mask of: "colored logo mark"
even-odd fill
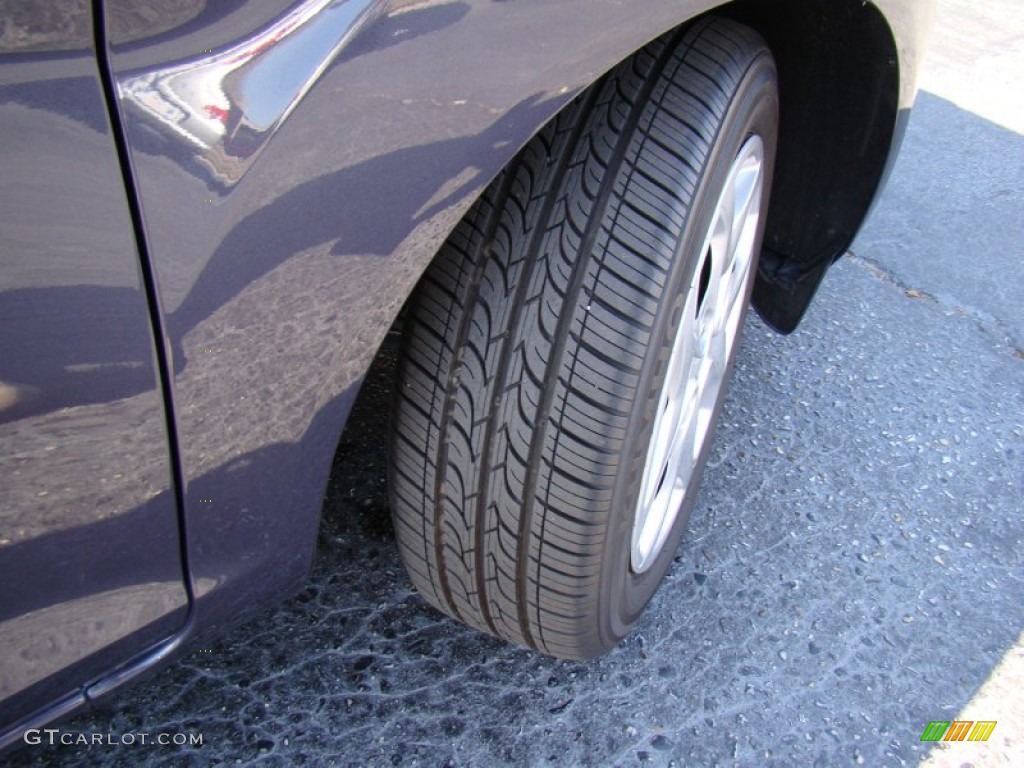
[[[997,725],[997,721],[931,721],[926,728],[919,741],[987,741]]]

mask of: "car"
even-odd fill
[[[484,632],[553,656],[580,659],[604,654],[630,632],[667,571],[688,523],[749,303],[774,330],[795,329],[829,267],[850,245],[891,169],[914,98],[916,72],[933,8],[920,0],[638,0],[632,3],[574,0],[294,0],[164,5],[106,0],[94,3],[7,4],[0,34],[0,470],[4,502],[0,518],[0,724],[6,746],[172,659],[181,649],[293,591],[309,575],[332,456],[364,375],[389,329],[403,334],[390,440],[390,492],[395,535],[410,578],[428,604]]]

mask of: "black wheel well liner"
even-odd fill
[[[885,18],[877,8],[862,0],[739,0],[712,11],[750,25],[766,39],[778,66],[781,107],[779,149],[759,273],[753,296],[754,309],[773,327],[786,334],[796,328],[828,267],[848,248],[867,214],[887,172],[891,155],[901,136],[900,77],[897,47]]]

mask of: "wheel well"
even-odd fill
[[[727,17],[753,28],[765,39],[777,63],[780,94],[779,145],[759,269],[752,297],[752,304],[768,325],[787,334],[797,327],[829,266],[849,247],[867,215],[886,174],[908,113],[900,110],[900,67],[896,43],[885,16],[867,0],[735,0],[709,10],[707,14]],[[597,73],[611,70],[619,61],[600,61],[590,87],[601,80]],[[546,121],[522,137],[522,146],[541,131]],[[560,110],[553,107],[550,119]]]
[[[755,308],[767,322],[782,333],[795,329],[828,266],[848,248],[868,212],[884,177],[896,134],[899,114],[899,68],[896,45],[887,22],[877,8],[861,0],[738,0],[713,12],[733,18],[759,31],[772,50],[778,67],[781,105],[779,149],[759,274],[753,298]]]

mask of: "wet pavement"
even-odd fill
[[[584,663],[552,660],[467,630],[430,609],[412,590],[398,557],[387,507],[385,439],[394,350],[389,344],[378,357],[337,456],[324,513],[317,562],[308,586],[299,594],[61,727],[65,733],[201,733],[203,746],[29,746],[9,756],[10,764],[111,766],[246,765],[584,765],[903,766],[929,759],[954,765],[1023,765],[1021,692],[1020,667],[1024,622],[1024,290],[1022,280],[1024,137],[926,92],[911,123],[903,154],[872,221],[829,277],[799,331],[781,338],[750,318],[702,491],[674,566],[633,635],[606,658]],[[959,718],[998,721],[990,741],[936,748],[919,740],[929,721]],[[1011,695],[984,695],[1000,682]]]

